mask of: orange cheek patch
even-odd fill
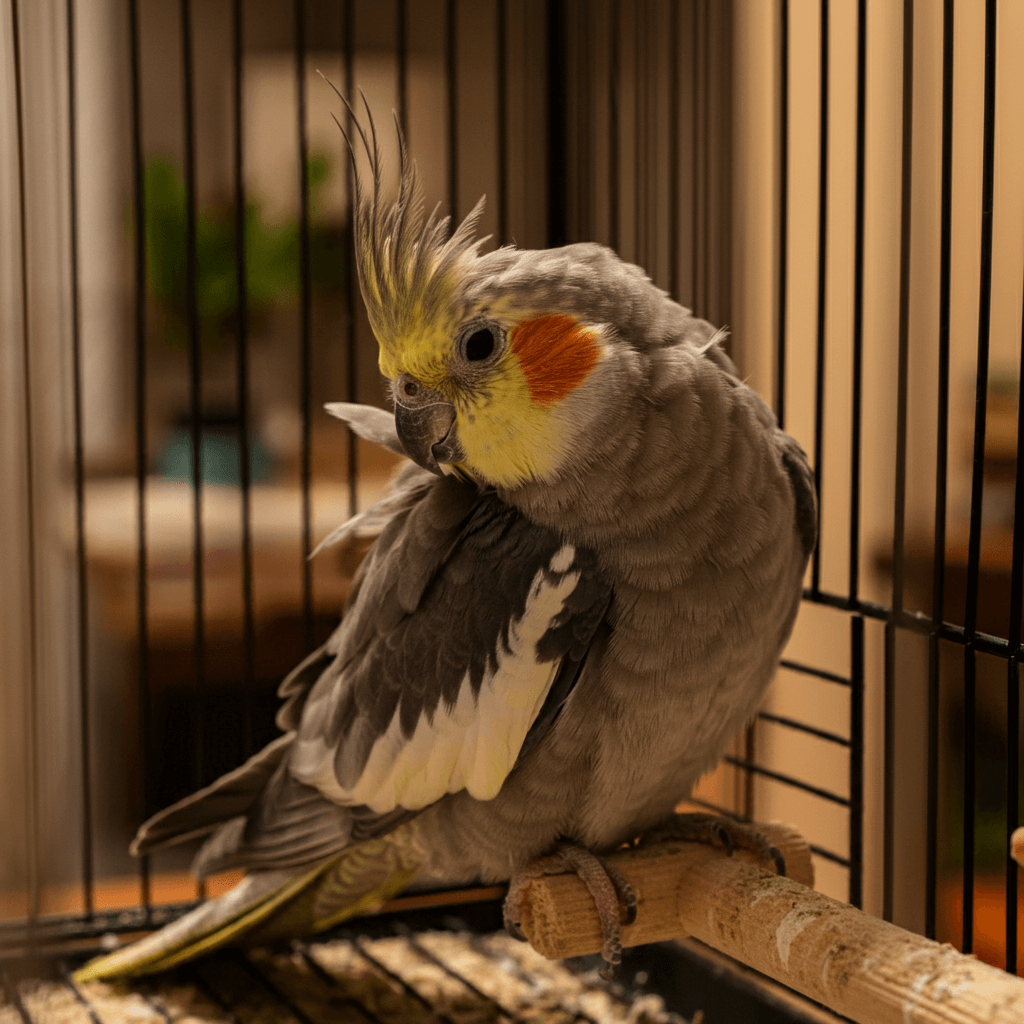
[[[552,315],[524,322],[513,330],[511,336],[512,347],[522,369],[532,400],[543,407],[567,396],[587,378],[598,359],[598,346],[592,331],[582,327],[573,318],[562,315]]]

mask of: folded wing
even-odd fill
[[[481,800],[493,798],[523,752],[542,737],[577,679],[589,645],[605,614],[611,596],[591,553],[526,520],[497,497],[457,478],[416,478],[404,500],[392,503],[393,513],[363,565],[341,624],[321,649],[312,654],[282,683],[281,738],[234,772],[151,819],[141,829],[133,849],[138,853],[212,830],[193,867],[202,876],[236,865],[263,870],[292,869],[319,862],[362,840],[381,835],[449,793],[465,790]]]

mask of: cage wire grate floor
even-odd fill
[[[534,1024],[684,1024],[684,1018],[666,1009],[663,997],[601,980],[590,960],[566,963],[551,961],[503,933],[483,935],[462,930],[418,932],[395,923],[392,934],[374,938],[345,933],[320,944],[294,943],[289,951],[232,951],[168,973],[116,985],[95,982],[78,986],[71,976],[76,963],[53,960],[53,977],[16,979],[4,973],[0,1024],[159,1024],[170,1021],[191,1024],[323,1024],[346,1021],[391,1024],[420,1021],[441,1024]],[[634,973],[634,984],[646,979]]]

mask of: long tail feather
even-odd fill
[[[107,980],[161,972],[226,946],[256,944],[320,932],[356,915],[372,911],[407,887],[415,878],[418,860],[415,822],[410,822],[387,836],[362,843],[299,873],[286,870],[254,871],[228,892],[207,901],[170,925],[126,947],[87,963],[75,975],[76,982]]]
[[[161,971],[231,943],[249,932],[322,874],[329,865],[325,864],[298,875],[283,871],[252,873],[227,893],[207,901],[175,922],[131,945],[88,963],[75,974],[75,980],[81,982],[142,975]]]

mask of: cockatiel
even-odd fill
[[[591,872],[593,858],[668,822],[687,828],[672,812],[756,711],[796,616],[806,561],[816,539],[816,502],[805,456],[717,344],[723,335],[668,297],[637,268],[596,243],[532,252],[508,247],[482,254],[475,233],[483,200],[448,238],[448,221],[422,215],[416,175],[402,144],[397,201],[383,197],[381,156],[371,118],[361,135],[373,179],[368,191],[356,186],[354,221],[359,279],[395,413],[357,406],[330,407],[360,433],[412,459],[389,497],[337,532],[340,537],[367,520],[381,525],[336,632],[282,683],[279,738],[238,769],[147,821],[132,846],[136,854],[209,832],[193,866],[198,877],[241,866],[249,872],[240,884],[152,936],[83,967],[79,980],[155,972],[226,944],[320,931],[379,904],[407,887],[514,880],[510,900],[547,854]],[[612,877],[613,895],[628,903],[621,880]],[[605,958],[618,956],[612,933]]]

